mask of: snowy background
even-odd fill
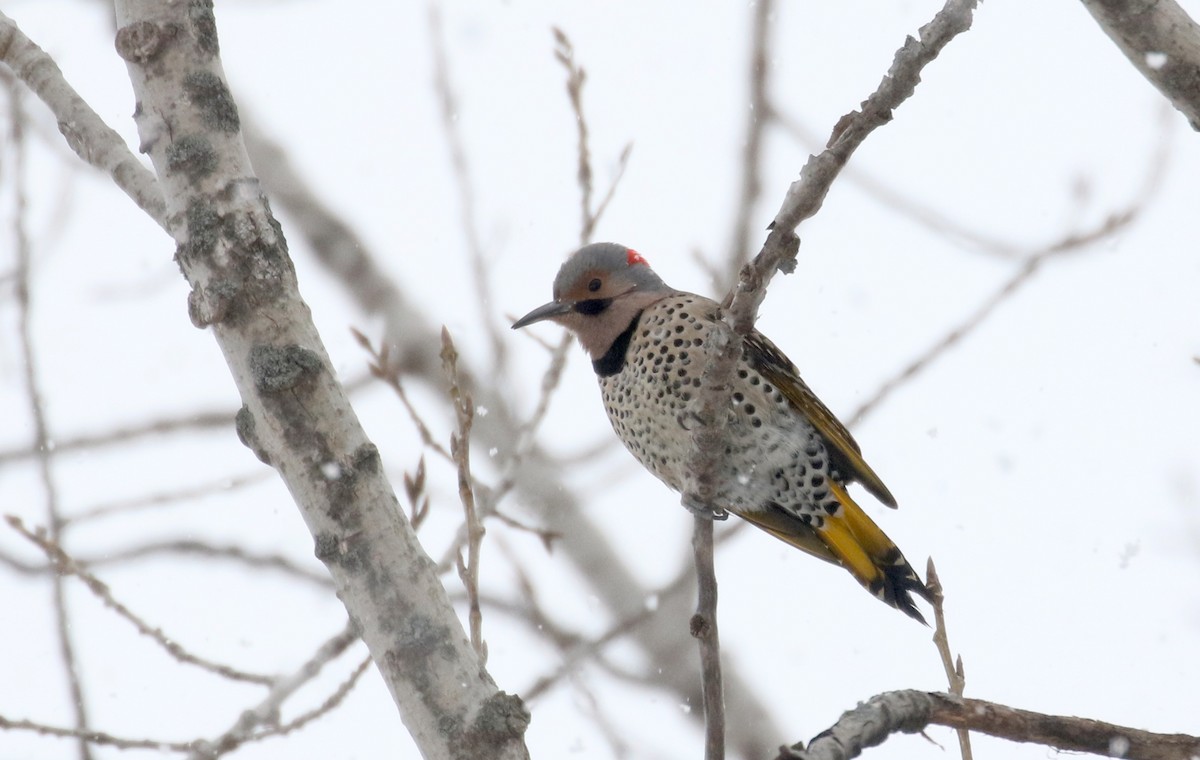
[[[974,332],[853,427],[866,456],[901,502],[897,513],[859,499],[917,567],[933,555],[946,588],[951,644],[964,658],[968,695],[1047,713],[1078,715],[1159,731],[1199,733],[1200,622],[1200,258],[1196,254],[1200,140],[1106,38],[1079,3],[985,2],[971,31],[952,42],[893,121],[869,138],[816,217],[802,225],[798,273],[774,281],[758,322],[835,412],[847,417],[888,379],[975,311],[1036,252],[1136,206],[1137,219],[1103,242],[1051,260]],[[588,75],[584,96],[598,186],[611,182],[624,144],[634,144],[627,171],[595,237],[634,245],[672,286],[714,295],[716,286],[694,254],[722,266],[729,258],[747,117],[751,8],[743,4],[462,2],[441,9],[448,59],[494,299],[476,299],[447,144],[434,92],[432,32],[424,3],[217,2],[223,64],[240,109],[280,142],[323,198],[349,221],[431,323],[448,325],[466,360],[486,368],[488,330],[548,299],[552,278],[579,235],[575,129],[550,29],[564,29]],[[68,440],[165,418],[236,410],[240,403],[214,340],[191,327],[171,241],[107,180],[70,156],[45,108],[27,95],[26,170],[36,364],[53,439]],[[775,745],[812,737],[858,701],[893,688],[946,688],[929,632],[864,594],[848,576],[749,529],[718,552],[723,655],[773,708]],[[73,555],[95,559],[160,540],[187,539],[285,555],[319,573],[307,532],[281,484],[233,437],[231,425],[61,453],[52,466],[64,515],[142,496],[252,476],[253,485],[73,525],[64,542]],[[95,569],[117,596],[191,650],[259,672],[288,672],[345,623],[342,607],[324,586],[226,562],[156,555]],[[111,734],[179,740],[220,735],[261,694],[176,663],[72,581],[67,584],[91,722]],[[771,89],[777,107],[820,139],[877,86],[896,48],[940,7],[939,1],[783,3],[772,23]],[[691,517],[612,440],[588,364],[575,348],[543,432],[548,449],[587,456],[563,472],[649,591],[671,581],[687,556]],[[589,666],[533,703],[528,742],[534,757],[700,757],[701,731],[677,699]],[[47,580],[0,564],[0,716],[70,723]],[[57,60],[70,83],[135,147],[132,95],[104,4],[56,0],[5,0],[2,9]],[[380,680],[370,671],[342,708],[293,737],[243,747],[239,758],[417,757]],[[0,512],[45,525],[45,496],[29,446],[33,438],[11,281],[0,286]],[[568,565],[532,536],[492,525],[483,549],[487,592],[517,597],[510,560],[526,569],[549,615],[574,631],[599,636],[613,622]],[[342,377],[362,377],[367,358],[348,330],[381,331],[289,234],[303,292]],[[502,689],[518,693],[559,664],[559,652],[524,623],[484,606],[490,670]],[[389,390],[373,385],[355,395],[357,411],[399,481],[420,457],[420,440]],[[751,220],[761,231],[814,146],[775,128],[767,137],[762,200]],[[528,413],[535,406],[546,353],[526,335],[504,332],[516,375],[502,391]],[[461,517],[451,470],[430,460],[434,515],[421,533],[436,558]],[[870,190],[878,185],[1012,251],[1007,258],[923,223]],[[74,742],[1,732],[0,759],[78,757]],[[12,271],[16,184],[11,143],[0,166],[1,268]],[[930,731],[945,751],[919,737],[897,737],[870,756],[956,757],[953,732]],[[361,645],[306,690],[293,710],[318,704],[361,657]],[[411,392],[443,440],[452,419],[433,387],[415,384]],[[1050,750],[976,739],[977,757],[1042,758]],[[0,554],[28,564],[41,555],[3,524]],[[624,668],[654,668],[620,641],[608,651]],[[679,647],[694,647],[680,619]],[[475,452],[484,478],[490,452]]]

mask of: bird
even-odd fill
[[[931,593],[895,544],[852,499],[846,488],[855,481],[885,506],[896,508],[896,499],[863,458],[856,440],[802,380],[797,367],[765,336],[754,329],[741,338],[741,350],[731,383],[723,454],[718,463],[713,506],[732,513],[790,545],[845,569],[876,598],[924,623],[912,594],[933,602]],[[644,467],[675,491],[684,491],[704,372],[722,313],[717,301],[668,286],[636,250],[614,243],[593,243],[578,249],[563,263],[553,283],[553,300],[532,310],[511,326],[516,330],[548,319],[572,331],[591,359],[610,424],[623,444]]]

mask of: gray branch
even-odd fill
[[[530,717],[519,699],[499,691],[470,646],[429,557],[422,550],[388,482],[376,447],[368,440],[332,370],[327,353],[299,293],[295,272],[281,231],[253,174],[242,139],[239,113],[223,76],[212,4],[117,0],[117,51],[126,62],[138,104],[135,115],[143,150],[149,153],[166,201],[166,220],[177,245],[176,257],[191,287],[188,311],[196,327],[209,327],[223,351],[244,405],[238,416],[238,435],[256,454],[280,473],[296,502],[342,599],[400,710],[403,721],[425,758],[528,758],[522,735]]]
[[[697,514],[710,514],[719,519],[724,512],[712,506],[717,466],[723,454],[728,388],[742,346],[737,336],[747,335],[752,329],[769,281],[777,271],[793,272],[799,241],[795,231],[801,222],[817,213],[832,184],[855,150],[873,130],[891,120],[893,111],[914,92],[924,66],[935,59],[949,41],[969,28],[977,0],[949,0],[930,22],[919,30],[919,40],[909,37],[895,55],[893,64],[877,89],[862,104],[861,110],[843,116],[836,126],[825,151],[810,157],[803,168],[799,179],[791,184],[760,253],[741,270],[738,282],[724,301],[726,330],[714,331],[711,356],[703,372],[703,390],[698,415],[702,423],[696,427],[688,468],[690,476],[682,500],[685,507]]]
[[[1194,129],[1200,130],[1200,26],[1173,0],[1081,0],[1084,6],[1133,65],[1148,80],[1187,118]]]
[[[881,694],[842,715],[834,726],[814,738],[806,749],[800,744],[782,748],[776,760],[851,760],[867,748],[879,745],[895,732],[919,733],[931,724],[979,732],[1016,742],[1041,744],[1058,750],[1137,760],[1190,760],[1200,755],[1200,738],[1182,734],[1161,734],[1083,718],[1041,714],[984,701],[945,694],[907,690]]]
[[[60,69],[49,55],[25,35],[9,17],[0,11],[0,59],[51,109],[58,121],[58,127],[72,150],[87,163],[109,174],[117,185],[141,208],[161,226],[165,225],[165,203],[154,176],[139,162],[116,132],[104,122],[66,81]]]

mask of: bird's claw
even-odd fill
[[[723,521],[727,519],[729,514],[725,509],[712,507],[703,501],[693,495],[685,494],[682,500],[682,504],[693,516],[714,521]]]

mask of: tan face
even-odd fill
[[[532,311],[514,324],[515,329],[544,320],[551,320],[569,329],[576,334],[581,344],[593,359],[603,356],[618,336],[622,333],[644,308],[665,296],[669,291],[665,289],[642,290],[623,270],[615,272],[597,268],[586,270],[555,295],[555,300]]]

